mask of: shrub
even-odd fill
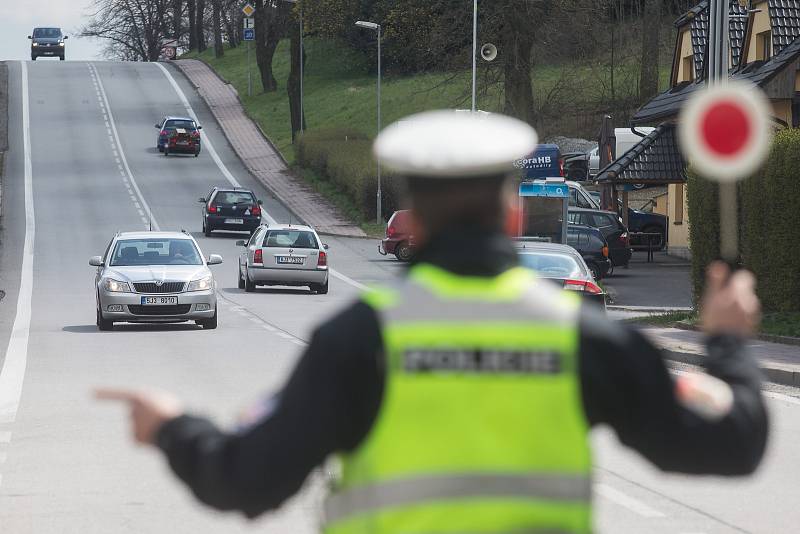
[[[693,300],[696,306],[703,291],[706,268],[710,262],[718,258],[720,253],[719,244],[720,235],[719,230],[719,204],[718,185],[697,175],[693,170],[689,170],[686,189],[689,221],[689,238],[692,255]]]

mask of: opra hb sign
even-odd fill
[[[772,135],[772,130],[769,122],[772,115],[770,105],[761,90],[749,83],[732,81],[699,91],[692,96],[681,113],[678,132],[681,148],[687,162],[706,178],[721,182],[733,182],[751,175],[761,166],[768,153]]]

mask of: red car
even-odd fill
[[[416,246],[414,237],[411,233],[411,218],[409,210],[399,210],[394,213],[390,219],[387,226],[385,237],[378,246],[379,252],[383,255],[394,254],[398,260],[406,262],[411,260],[414,254]]]
[[[200,134],[198,130],[190,130],[182,128],[176,128],[170,132],[163,149],[164,156],[168,156],[171,153],[186,153],[193,154],[196,158],[200,152]]]

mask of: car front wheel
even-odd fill
[[[102,315],[102,313],[98,308],[96,311],[97,315],[96,320],[96,325],[100,331],[109,331],[113,329],[113,321],[105,319]]]

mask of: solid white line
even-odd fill
[[[92,67],[97,77],[105,108],[108,113],[110,122],[113,132],[115,142],[128,177],[132,184],[140,201],[148,215],[153,228],[156,231],[160,230],[160,226],[152,213],[152,211],[141,192],[130,168],[128,164],[122,144],[120,140],[113,115],[103,84],[96,67],[92,63]]]
[[[329,269],[330,274],[335,277],[356,288],[363,291],[369,288],[365,285],[360,283],[333,269]]]
[[[800,405],[800,399],[787,395],[775,392],[763,392],[764,396],[777,400],[789,403],[791,404]]]
[[[605,484],[597,483],[594,487],[595,492],[599,495],[640,515],[644,517],[653,518],[666,517],[663,513],[630,496]]]
[[[221,160],[207,134],[201,131],[202,141],[212,158],[222,173],[233,187],[241,187],[241,185],[227,168]],[[186,96],[169,71],[164,66],[157,62],[154,63],[162,71],[174,89],[186,111],[192,119],[199,123],[199,119],[190,104]],[[271,225],[276,224],[276,220],[265,210],[262,209],[262,217]]]
[[[287,339],[292,339],[294,338],[290,335],[284,332],[278,332],[277,335],[282,338]]]
[[[24,162],[25,222],[25,237],[22,255],[21,278],[15,317],[0,377],[0,423],[10,423],[15,421],[21,396],[27,362],[29,333],[30,329],[33,279],[33,268],[35,233],[35,218],[32,185],[32,170],[27,63],[21,61],[21,72],[22,119]]]

